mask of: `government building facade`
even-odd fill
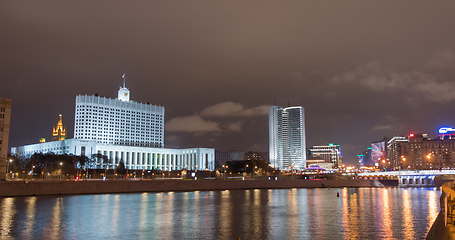
[[[130,100],[130,92],[124,84],[118,91],[118,98],[114,99],[92,95],[76,95],[75,112],[74,139],[61,139],[59,141],[46,142],[11,148],[12,154],[22,158],[27,158],[36,153],[70,154],[86,156],[90,158],[95,158],[95,164],[91,168],[115,168],[122,161],[128,169],[140,169],[149,170],[154,169],[171,171],[183,169],[194,170],[215,170],[215,150],[211,148],[170,149],[164,147],[164,107],[141,103]]]

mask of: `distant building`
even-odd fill
[[[52,137],[54,141],[61,141],[66,139],[67,137],[67,135],[66,128],[64,128],[63,123],[63,118],[62,114],[59,114],[58,117],[57,123],[55,127],[53,127],[52,132]],[[41,143],[41,140],[40,141]],[[45,140],[44,141],[45,143]]]
[[[411,132],[407,137],[400,136],[391,138],[387,142],[387,160],[393,170],[399,170],[407,169],[412,170],[436,169],[449,168],[455,168],[455,130],[451,130],[451,128],[440,128],[438,137],[431,138],[429,134],[415,133]]]
[[[95,156],[102,156],[108,160],[105,164],[101,158],[96,158],[96,168],[114,168],[122,161],[128,169],[141,169],[178,170],[182,169],[197,170],[215,170],[215,150],[210,148],[169,149],[164,147],[164,107],[130,101],[130,91],[126,88],[125,82],[118,92],[118,99],[113,99],[104,97],[81,95],[76,96],[74,139],[67,139],[60,141],[46,142],[12,148],[11,152],[19,157],[25,158],[37,153],[73,154],[86,156],[91,158]],[[60,124],[60,119],[55,130],[59,140],[62,140],[63,123]]]
[[[331,163],[333,167],[337,167],[341,166],[342,162],[342,155],[341,146],[337,144],[330,144],[326,145],[312,146],[308,151],[308,159],[317,160],[323,160],[327,163]]]
[[[455,167],[455,139],[451,138],[430,138],[428,134],[419,134],[411,133],[408,137],[408,142],[402,142],[400,147],[401,151],[400,158],[400,163],[397,168],[404,169],[430,169],[453,168]]]
[[[231,152],[215,151],[215,162],[216,167],[220,167],[221,166],[227,162],[236,161],[241,161],[246,160],[245,157],[245,152]]]
[[[268,153],[269,152],[260,152],[250,151],[245,153],[245,160],[254,161],[265,161],[267,163],[269,162]]]
[[[375,166],[375,163],[373,162],[371,157],[372,149],[371,147],[368,147],[366,151],[365,151],[361,154],[357,155],[359,161],[362,161],[358,163],[361,166],[370,167]]]
[[[221,166],[227,162],[244,161],[250,161],[255,160],[260,161],[264,161],[268,163],[268,153],[266,152],[255,152],[251,151],[247,152],[231,152],[215,151],[215,160],[216,164],[215,164],[217,168]]]
[[[323,159],[318,160],[316,159],[307,159],[307,168],[312,169],[321,169],[330,170],[334,169],[334,164]]]
[[[282,170],[291,170],[295,169],[300,170],[305,169],[306,165],[305,127],[305,123],[304,108],[301,106],[286,107],[272,106],[269,112],[269,154],[270,162],[274,168]]]
[[[401,136],[395,136],[388,140],[387,143],[386,149],[387,154],[387,158],[391,165],[392,165],[392,169],[397,170],[401,169],[400,168],[400,163],[402,160],[401,155],[402,157],[403,147],[403,143],[407,143],[408,141],[409,140],[405,137]]]
[[[386,151],[386,138],[382,139],[382,140],[371,143],[371,162],[372,164],[377,165],[386,166],[386,160],[387,156]]]
[[[7,163],[9,136],[11,116],[11,101],[10,99],[0,98],[0,180],[4,180],[6,177],[7,168],[8,162]]]
[[[365,155],[363,154],[357,154],[356,157],[357,162],[359,166],[364,166],[365,159]]]

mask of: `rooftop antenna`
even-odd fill
[[[126,73],[124,73],[122,74],[123,84],[123,88],[126,88]]]

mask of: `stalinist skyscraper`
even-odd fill
[[[283,170],[300,170],[306,168],[306,158],[304,108],[301,106],[294,106],[286,107],[272,106],[269,112],[269,149],[270,161],[273,167]]]
[[[53,128],[52,132],[52,136],[54,141],[61,141],[66,139],[67,137],[66,129],[64,128],[63,123],[62,114],[59,114],[58,117],[57,125]]]

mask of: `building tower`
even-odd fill
[[[8,162],[7,158],[8,150],[9,134],[11,114],[11,100],[9,99],[0,98],[0,180],[2,180],[6,179],[6,174],[9,162]]]
[[[122,76],[123,82],[123,86],[120,87],[118,91],[118,99],[122,101],[126,102],[130,101],[130,92],[128,88],[126,88],[126,76],[125,72]]]
[[[305,135],[304,112],[304,108],[301,106],[294,106],[286,107],[272,106],[269,113],[269,147],[270,163],[276,168],[283,170],[303,170],[306,166],[306,156]]]
[[[63,125],[63,123],[62,114],[59,114],[58,117],[57,125],[52,129],[52,136],[53,140],[57,141],[61,141],[66,139],[67,135],[66,134],[66,130]]]

